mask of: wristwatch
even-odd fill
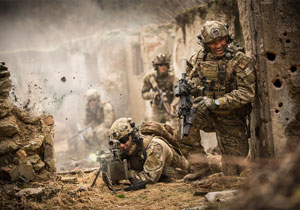
[[[219,108],[219,106],[220,104],[218,99],[217,99],[214,101],[217,108]]]

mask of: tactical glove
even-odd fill
[[[124,188],[124,191],[133,191],[141,189],[145,189],[147,184],[147,182],[145,181],[134,181],[130,187]]]
[[[218,100],[216,104],[216,100],[209,98],[205,96],[199,96],[201,97],[197,97],[194,101],[194,105],[193,105],[197,110],[197,112],[201,112],[201,113],[205,112],[208,108],[210,110],[214,110],[218,108],[217,106],[218,102]]]

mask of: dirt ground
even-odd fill
[[[107,209],[111,210],[116,209],[126,209],[131,210],[139,209],[143,210],[160,209],[200,209],[200,206],[207,206],[210,204],[204,196],[207,192],[220,191],[232,189],[237,189],[244,185],[246,178],[242,177],[230,176],[226,177],[219,173],[214,174],[199,181],[195,181],[191,183],[185,183],[181,181],[170,183],[159,183],[152,185],[147,185],[145,189],[127,192],[121,190],[114,194],[106,187],[100,176],[94,188],[89,188],[96,173],[96,170],[86,173],[79,170],[77,174],[66,174],[57,176],[57,180],[48,182],[24,184],[18,183],[0,183],[2,187],[0,190],[0,209],[62,209]],[[41,187],[44,191],[38,195],[31,196],[25,195],[18,197],[17,194],[22,188],[36,188]],[[124,182],[115,188],[122,188],[127,187]],[[71,178],[71,184],[66,182]]]

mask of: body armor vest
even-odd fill
[[[198,54],[197,59],[197,65],[196,70],[198,75],[200,79],[199,90],[197,91],[199,96],[207,96],[214,99],[217,99],[221,97],[235,89],[237,89],[237,84],[235,75],[236,73],[236,68],[242,67],[239,65],[242,61],[239,51],[233,52],[235,51],[230,51],[227,55],[217,60],[213,58],[211,54],[206,55]]]
[[[102,123],[103,123],[104,119],[104,113],[103,104],[102,104],[98,106],[97,109],[96,114],[91,113],[92,118],[92,122],[93,121],[98,125]]]
[[[154,78],[156,82],[159,89],[166,93],[168,99],[168,103],[171,103],[173,101],[174,97],[173,89],[174,83],[173,85],[174,79],[174,75],[172,73],[168,73],[168,75],[163,77],[156,76],[158,75],[156,74],[155,73]],[[155,103],[157,106],[159,102],[157,101],[155,101]]]

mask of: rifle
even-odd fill
[[[89,124],[85,127],[82,129],[80,129],[80,127],[77,123],[77,126],[79,129],[75,134],[67,139],[68,141],[83,133],[83,132],[89,128],[94,124],[92,123]],[[88,140],[83,136],[80,137],[83,138],[86,143],[90,144]]]
[[[182,77],[175,86],[175,96],[180,98],[178,109],[178,116],[180,117],[181,123],[181,140],[183,140],[184,136],[187,136],[192,125],[192,123],[195,117],[196,111],[196,109],[192,107],[193,104],[191,92],[191,88],[186,79],[186,74],[187,73],[182,73]],[[186,64],[186,60],[183,60],[182,65],[182,67],[184,71],[185,72]]]
[[[102,178],[105,183],[109,189],[113,191],[113,193],[117,193],[113,186],[113,182],[117,182],[121,180],[129,180],[128,173],[128,168],[127,159],[123,159],[121,156],[121,152],[120,143],[118,140],[110,140],[109,143],[109,150],[99,150],[97,154],[97,160],[100,164],[100,166],[95,177],[91,186],[92,188],[95,184],[97,179],[100,174],[101,171],[102,173]]]
[[[172,114],[170,103],[169,105],[168,99],[166,93],[163,92],[158,86],[158,85],[153,76],[150,78],[150,82],[154,91],[157,92],[157,96],[159,100],[159,105],[160,109],[161,109],[163,105],[165,109],[170,116],[174,116],[173,112]]]

